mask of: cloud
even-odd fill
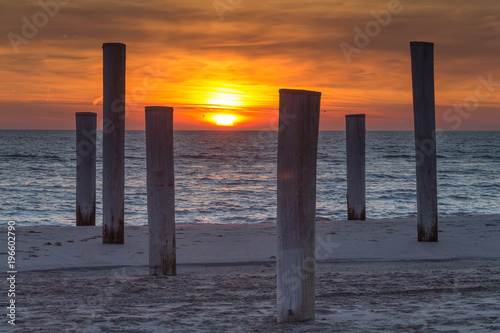
[[[343,42],[354,45],[355,27],[364,30],[367,23],[374,20],[372,13],[387,10],[388,1],[353,0],[349,1],[269,1],[243,0],[241,4],[224,13],[224,22],[220,18],[211,1],[186,0],[181,2],[152,0],[144,2],[114,0],[105,2],[92,0],[83,2],[72,1],[60,6],[59,11],[28,43],[19,45],[19,53],[14,53],[6,37],[0,47],[0,101],[17,101],[44,102],[49,88],[51,93],[50,102],[90,108],[89,102],[102,95],[102,43],[115,41],[127,43],[127,93],[141,84],[148,66],[160,65],[166,69],[162,84],[150,91],[137,107],[147,103],[166,103],[178,106],[202,106],[201,96],[218,87],[227,87],[248,95],[249,107],[256,109],[271,108],[277,105],[277,89],[284,87],[322,90],[324,109],[367,112],[379,117],[385,112],[397,117],[403,114],[407,122],[411,121],[411,88],[409,40],[422,40],[435,42],[436,99],[438,104],[446,106],[473,93],[478,76],[492,74],[495,80],[500,77],[496,56],[500,50],[500,3],[490,0],[474,3],[466,0],[420,1],[401,0],[402,13],[392,15],[390,23],[357,54],[353,54],[351,63],[347,62],[339,46]],[[30,19],[41,9],[35,1],[4,1],[0,34],[5,37],[9,32],[22,33],[23,17]],[[496,93],[487,101],[493,109],[500,103],[500,94]],[[482,124],[490,112],[480,111],[474,117]],[[74,112],[73,108],[60,108],[58,112]],[[19,126],[28,120],[19,116]],[[186,107],[186,114],[196,112]],[[402,106],[410,112],[401,113]]]

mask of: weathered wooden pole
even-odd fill
[[[411,56],[414,117],[415,135],[416,163],[417,206],[418,236],[419,241],[433,242],[438,241],[438,214],[437,191],[437,172],[435,122],[434,74],[433,55],[434,44],[423,42],[410,42]]]
[[[176,275],[176,253],[175,230],[175,201],[174,178],[173,131],[173,107],[148,106],[145,111],[146,125],[146,151],[147,173],[147,201],[149,236],[149,267],[150,275]]]
[[[95,225],[96,186],[96,133],[97,117],[96,113],[86,112],[78,112],[76,115],[76,226],[91,226]]]
[[[103,48],[103,193],[102,197],[103,203],[103,244],[124,244],[124,154],[125,132],[125,68],[126,46],[120,43],[104,43]]]
[[[348,220],[366,220],[366,215],[365,213],[366,207],[365,193],[366,195],[365,174],[365,114],[357,114],[355,115],[346,115],[346,149],[347,171],[347,198]]]
[[[280,89],[277,176],[277,226],[278,240],[277,263],[277,322],[296,322],[314,320],[315,316],[315,237],[316,181],[317,149],[321,92]]]

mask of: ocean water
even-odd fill
[[[176,131],[174,135],[176,195],[176,223],[252,223],[276,221],[276,160],[277,132],[215,131]],[[75,131],[17,131],[1,130],[0,135],[0,214],[2,221],[15,220],[20,225],[75,225]],[[500,132],[446,132],[438,143],[438,192],[439,212],[440,216],[500,213]],[[413,132],[368,132],[366,152],[367,217],[372,219],[416,216],[415,164]],[[318,154],[317,193],[317,219],[345,220],[346,214],[345,132],[320,132]],[[125,224],[138,225],[147,223],[146,199],[145,136],[144,131],[126,131],[126,153]],[[102,140],[99,136],[97,158],[97,225],[102,223],[101,195],[102,155]]]

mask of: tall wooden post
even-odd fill
[[[76,226],[91,226],[95,225],[96,185],[96,133],[97,117],[96,113],[86,112],[78,112],[76,115]]]
[[[277,176],[277,226],[278,240],[277,263],[277,322],[296,322],[314,320],[315,316],[315,229],[317,149],[321,92],[281,89],[280,92]]]
[[[120,43],[104,43],[103,48],[103,196],[103,243],[110,244],[124,244],[124,155],[125,133],[125,68],[126,46]]]
[[[176,275],[176,253],[175,230],[175,208],[174,175],[173,132],[173,107],[148,106],[145,111],[146,125],[146,151],[147,173],[147,200],[149,235],[149,265],[150,275]]]
[[[365,175],[365,114],[357,114],[355,115],[346,115],[346,149],[347,171],[347,196],[348,220],[365,220],[366,216],[365,212],[366,208],[365,192],[366,194]]]
[[[434,242],[438,240],[438,219],[436,153],[435,117],[434,81],[433,52],[434,44],[422,42],[410,42],[411,58],[415,136],[416,158],[417,209],[418,231],[418,241]]]

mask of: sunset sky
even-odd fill
[[[435,42],[436,127],[446,130],[500,130],[500,1],[447,0],[443,1],[405,0],[376,1],[360,0],[272,1],[238,0],[131,1],[127,0],[97,1],[40,0],[47,5],[45,11],[37,1],[1,0],[0,87],[0,129],[74,129],[74,112],[88,111],[102,114],[102,42],[121,42],[127,44],[127,129],[144,129],[144,105],[174,106],[175,129],[221,129],[212,116],[219,114],[237,116],[231,129],[252,130],[276,130],[278,114],[278,90],[283,87],[322,91],[320,130],[344,130],[344,114],[367,113],[367,130],[413,130],[409,42],[413,40]],[[340,45],[355,47],[359,46],[347,60]],[[365,36],[354,41],[359,31]],[[375,23],[378,15],[381,23]]]

